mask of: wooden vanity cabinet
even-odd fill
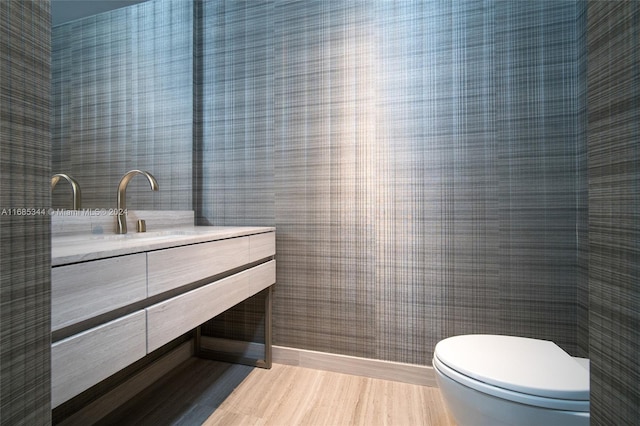
[[[65,336],[52,344],[52,408],[58,406],[174,339],[275,283],[275,231],[230,238],[53,267],[52,272],[52,330]],[[180,287],[186,288],[180,295]],[[163,293],[168,294],[163,301]]]

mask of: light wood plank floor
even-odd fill
[[[415,385],[284,365],[275,364],[271,370],[255,369],[205,422],[204,426],[225,425],[324,425],[328,426],[345,425],[408,425],[453,425],[446,412],[438,389]]]
[[[454,424],[447,414],[438,389],[416,385],[277,364],[268,370],[193,358],[173,373],[97,424],[102,425],[136,425],[233,426],[237,425],[314,426],[318,425],[337,426],[365,425],[416,426],[422,425],[447,426]]]

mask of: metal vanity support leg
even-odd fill
[[[266,293],[264,310],[265,314],[264,325],[264,360],[258,360],[256,364],[258,367],[270,369],[272,366],[272,290],[273,286],[269,286]]]
[[[202,343],[201,326],[197,327],[195,331],[195,356],[227,362],[236,363],[270,369],[272,366],[272,299],[273,285],[266,289],[264,309],[264,359],[253,359],[247,358],[242,355],[235,355],[232,353],[212,350],[203,348]]]

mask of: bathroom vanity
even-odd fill
[[[250,297],[270,287],[275,283],[275,229],[270,227],[208,227],[178,226],[141,234],[131,233],[123,235],[82,233],[68,233],[52,237],[52,406],[56,407],[178,337],[195,329],[208,320]],[[265,315],[265,358],[262,366],[270,366],[270,311]]]

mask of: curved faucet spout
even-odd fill
[[[159,187],[155,177],[146,171],[136,170],[131,170],[124,175],[121,179],[118,186],[117,201],[117,213],[116,234],[126,234],[127,232],[126,216],[125,212],[126,208],[126,190],[129,183],[133,177],[140,174],[147,178],[153,191],[158,191]]]
[[[77,181],[71,176],[67,174],[63,173],[59,173],[54,175],[51,179],[51,190],[52,192],[61,178],[65,179],[71,185],[72,191],[72,198],[73,210],[77,210],[81,208],[81,190],[79,185]]]

